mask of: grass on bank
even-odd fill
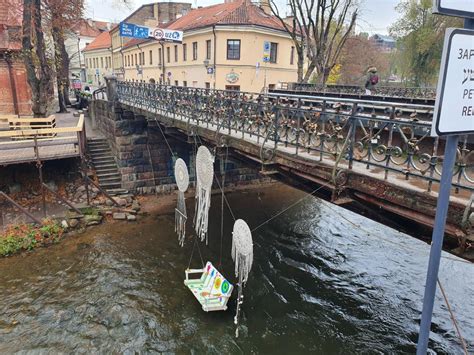
[[[0,232],[0,256],[8,256],[20,252],[20,251],[31,250],[38,247],[56,243],[62,237],[64,230],[58,222],[50,219],[45,219],[42,226],[23,223],[9,226],[2,232]]]

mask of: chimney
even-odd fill
[[[259,7],[266,13],[270,15],[272,15],[272,13],[270,5],[270,0],[260,0],[259,3]]]

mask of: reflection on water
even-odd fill
[[[411,353],[415,350],[428,254],[428,245],[361,217],[312,197],[254,232],[254,267],[246,287],[240,338],[234,338],[233,314],[236,300],[230,300],[228,312],[205,313],[183,284],[184,270],[188,265],[193,243],[188,239],[184,248],[179,247],[174,231],[174,215],[150,216],[135,224],[104,225],[90,231],[89,235],[67,240],[49,249],[39,250],[25,258],[19,257],[0,260],[0,352],[26,351],[41,352],[140,352],[277,353]],[[474,302],[474,265],[443,258],[440,275],[465,338],[474,352]],[[251,229],[304,195],[286,186],[245,193],[239,192],[228,195],[235,217],[247,219]],[[462,353],[442,299],[438,297],[436,303],[431,348],[439,353]],[[215,196],[212,203],[209,247],[199,245],[204,261],[211,260],[217,267],[220,259],[220,196]],[[230,252],[232,218],[226,213],[221,272],[235,282]],[[199,254],[196,250],[190,267],[200,267]]]

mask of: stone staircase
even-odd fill
[[[117,194],[126,193],[126,191],[121,188],[121,176],[110,148],[105,138],[94,137],[92,138],[88,138],[87,145],[88,143],[88,151],[97,175],[101,187],[111,194]]]

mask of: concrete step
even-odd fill
[[[108,148],[110,147],[102,147],[98,148],[94,147],[93,149],[89,148],[89,150],[87,150],[91,153],[104,152],[110,152],[112,151]]]
[[[92,159],[95,166],[96,163],[103,163],[107,162],[111,163],[115,163],[115,161],[113,157],[111,156],[105,156],[101,157],[98,157],[94,159]]]
[[[105,183],[101,184],[101,187],[107,191],[109,193],[110,190],[121,190],[121,183],[117,183],[119,182],[115,183]],[[118,194],[113,194],[116,195]]]
[[[97,173],[98,178],[101,179],[111,177],[119,177],[120,179],[121,175],[116,171],[115,172],[101,173]]]
[[[96,161],[98,159],[105,158],[109,158],[113,159],[113,156],[111,154],[103,153],[100,153],[96,154],[91,154],[91,157],[93,161]]]
[[[115,161],[114,163],[100,163],[94,164],[96,171],[105,169],[105,170],[109,169],[113,169],[118,170],[118,168],[116,164],[115,165]]]
[[[110,188],[112,189],[107,189],[107,192],[111,195],[122,195],[130,193],[128,192],[130,191],[120,188]]]
[[[108,168],[97,168],[95,169],[98,176],[100,176],[102,174],[110,173],[114,173],[119,174],[119,172],[116,166]]]
[[[116,176],[113,176],[101,178],[99,178],[99,181],[101,185],[104,183],[117,182],[121,182],[121,178],[122,179],[120,175]]]
[[[101,141],[106,142],[106,139],[103,137],[88,137],[87,140],[89,142],[96,142]]]

